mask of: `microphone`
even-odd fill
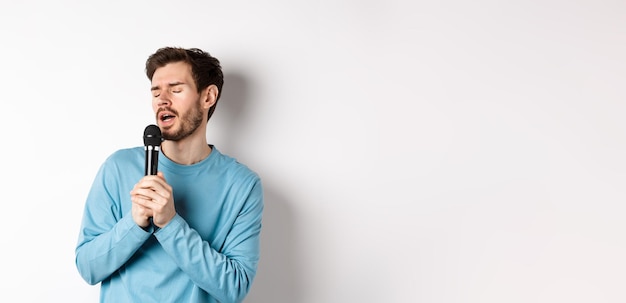
[[[162,135],[161,131],[159,127],[155,125],[148,125],[144,131],[143,139],[145,148],[145,175],[156,175],[158,166],[158,159],[159,151],[162,140]]]

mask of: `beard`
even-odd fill
[[[195,132],[199,128],[202,123],[204,116],[201,105],[201,102],[197,101],[196,106],[182,116],[178,116],[178,113],[178,112],[172,109],[167,109],[177,115],[181,121],[179,128],[174,130],[169,129],[163,130],[162,136],[164,140],[179,141],[189,136]]]

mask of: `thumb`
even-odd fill
[[[165,182],[166,180],[164,176],[163,172],[159,171],[157,172],[157,176],[164,180]]]

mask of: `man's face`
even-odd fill
[[[156,114],[157,123],[162,131],[163,138],[166,140],[178,141],[187,137],[195,132],[201,125],[206,114],[203,110],[201,105],[200,98],[191,73],[191,67],[187,64],[183,62],[177,62],[175,63],[170,63],[156,70],[153,76],[151,84],[153,110]]]

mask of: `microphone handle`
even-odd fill
[[[147,145],[149,146],[145,146],[146,155],[145,160],[145,175],[157,175],[158,163],[159,146],[155,146]]]

